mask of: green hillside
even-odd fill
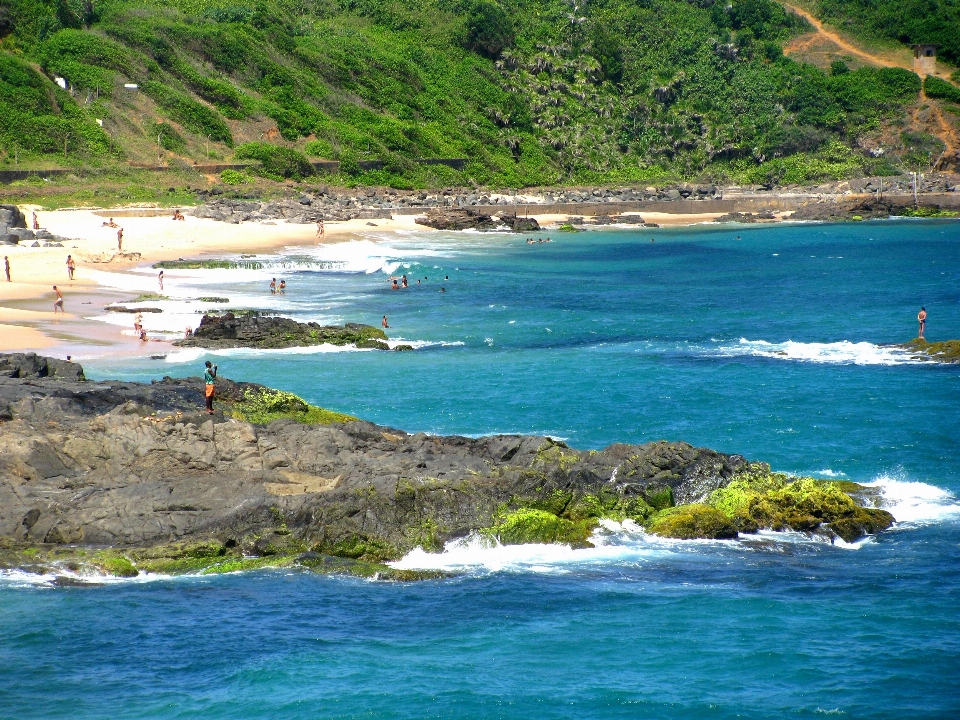
[[[877,160],[857,150],[858,140],[894,126],[920,92],[920,78],[905,70],[837,67],[831,74],[784,58],[781,43],[805,29],[805,22],[770,0],[388,0],[4,0],[0,16],[0,168],[61,165],[94,168],[207,161],[260,160],[265,176],[299,178],[313,171],[307,160],[339,159],[342,172],[332,181],[409,187],[475,183],[503,187],[596,182],[653,182],[692,178],[757,182],[807,182],[865,172],[895,172],[896,156]],[[415,162],[432,158],[467,158],[463,170]],[[363,170],[361,161],[382,160],[382,169]],[[51,81],[66,78],[69,92]]]

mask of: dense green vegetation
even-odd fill
[[[909,44],[916,43],[933,43],[941,46],[938,52],[942,57],[955,63],[960,63],[960,2],[956,0],[900,0],[893,2],[878,0],[820,0],[818,16],[856,35],[871,34]]]
[[[954,103],[960,104],[960,88],[957,87],[935,76],[927,76],[924,81],[924,90],[927,96],[935,98],[944,99]]]
[[[340,160],[339,181],[407,187],[475,183],[505,187],[577,182],[651,182],[698,178],[755,182],[804,182],[895,169],[888,155],[881,166],[857,149],[857,138],[878,131],[918,97],[920,79],[901,69],[822,70],[783,58],[781,43],[806,27],[804,21],[768,0],[384,0],[9,0],[10,11],[0,21],[0,164],[28,158],[96,165],[148,157],[149,146],[199,161],[205,154],[259,160],[264,178],[300,180],[314,172],[308,157]],[[465,170],[415,163],[421,158],[468,158]],[[381,160],[382,169],[361,170],[362,160]],[[54,76],[67,78],[72,95],[50,81]],[[237,185],[247,178],[231,172],[223,180]],[[139,84],[138,92],[122,89],[128,82]]]

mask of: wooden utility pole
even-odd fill
[[[66,132],[64,139],[64,157],[67,158],[68,148],[68,141],[70,134]]]

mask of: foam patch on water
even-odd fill
[[[23,588],[51,588],[67,586],[72,587],[93,587],[107,585],[132,584],[144,584],[164,580],[168,580],[173,576],[150,573],[141,573],[134,577],[118,577],[107,575],[77,573],[63,568],[57,568],[54,572],[40,573],[35,573],[23,570],[0,570],[0,584],[8,587]]]
[[[868,486],[877,487],[881,490],[883,497],[882,507],[891,513],[900,525],[921,526],[960,518],[960,499],[948,491],[923,482],[902,480],[887,476],[883,476],[872,482],[863,484]]]
[[[916,364],[921,361],[913,359],[908,352],[897,348],[885,347],[866,342],[857,342],[843,341],[831,343],[808,343],[789,341],[778,343],[742,338],[735,344],[721,345],[716,351],[722,356],[753,356],[794,361],[830,364],[882,365]]]

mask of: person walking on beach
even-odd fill
[[[919,330],[918,339],[924,339],[925,326],[926,322],[927,315],[925,307],[921,307],[921,309],[918,314],[917,318],[919,322]]]
[[[4,265],[6,278],[7,282],[12,282],[11,277],[10,264],[8,256],[4,256]]]
[[[63,296],[61,292],[55,284],[52,289],[56,292],[57,298],[54,304],[54,313],[56,314],[57,310],[59,309],[61,313],[65,313],[64,306],[64,300]]]
[[[277,288],[276,278],[273,278],[269,286],[270,292],[272,294],[276,294]]]
[[[205,393],[205,403],[207,414],[214,414],[213,406],[213,402],[215,390],[215,382],[217,375],[217,365],[213,365],[210,361],[206,361],[204,375]]]
[[[318,239],[324,237],[325,233],[324,222],[322,218],[317,221],[317,232],[316,236]]]
[[[388,323],[388,319],[386,315],[384,315],[382,319],[382,327],[385,329],[389,329],[390,327]]]
[[[164,289],[164,272],[165,271],[161,270],[158,275],[159,290],[162,292]]]
[[[119,228],[117,233],[118,251],[122,251],[123,227]]]
[[[74,278],[75,267],[75,263],[73,259],[72,260],[72,255],[68,254],[66,262],[66,266],[68,275],[68,279],[72,281]]]

